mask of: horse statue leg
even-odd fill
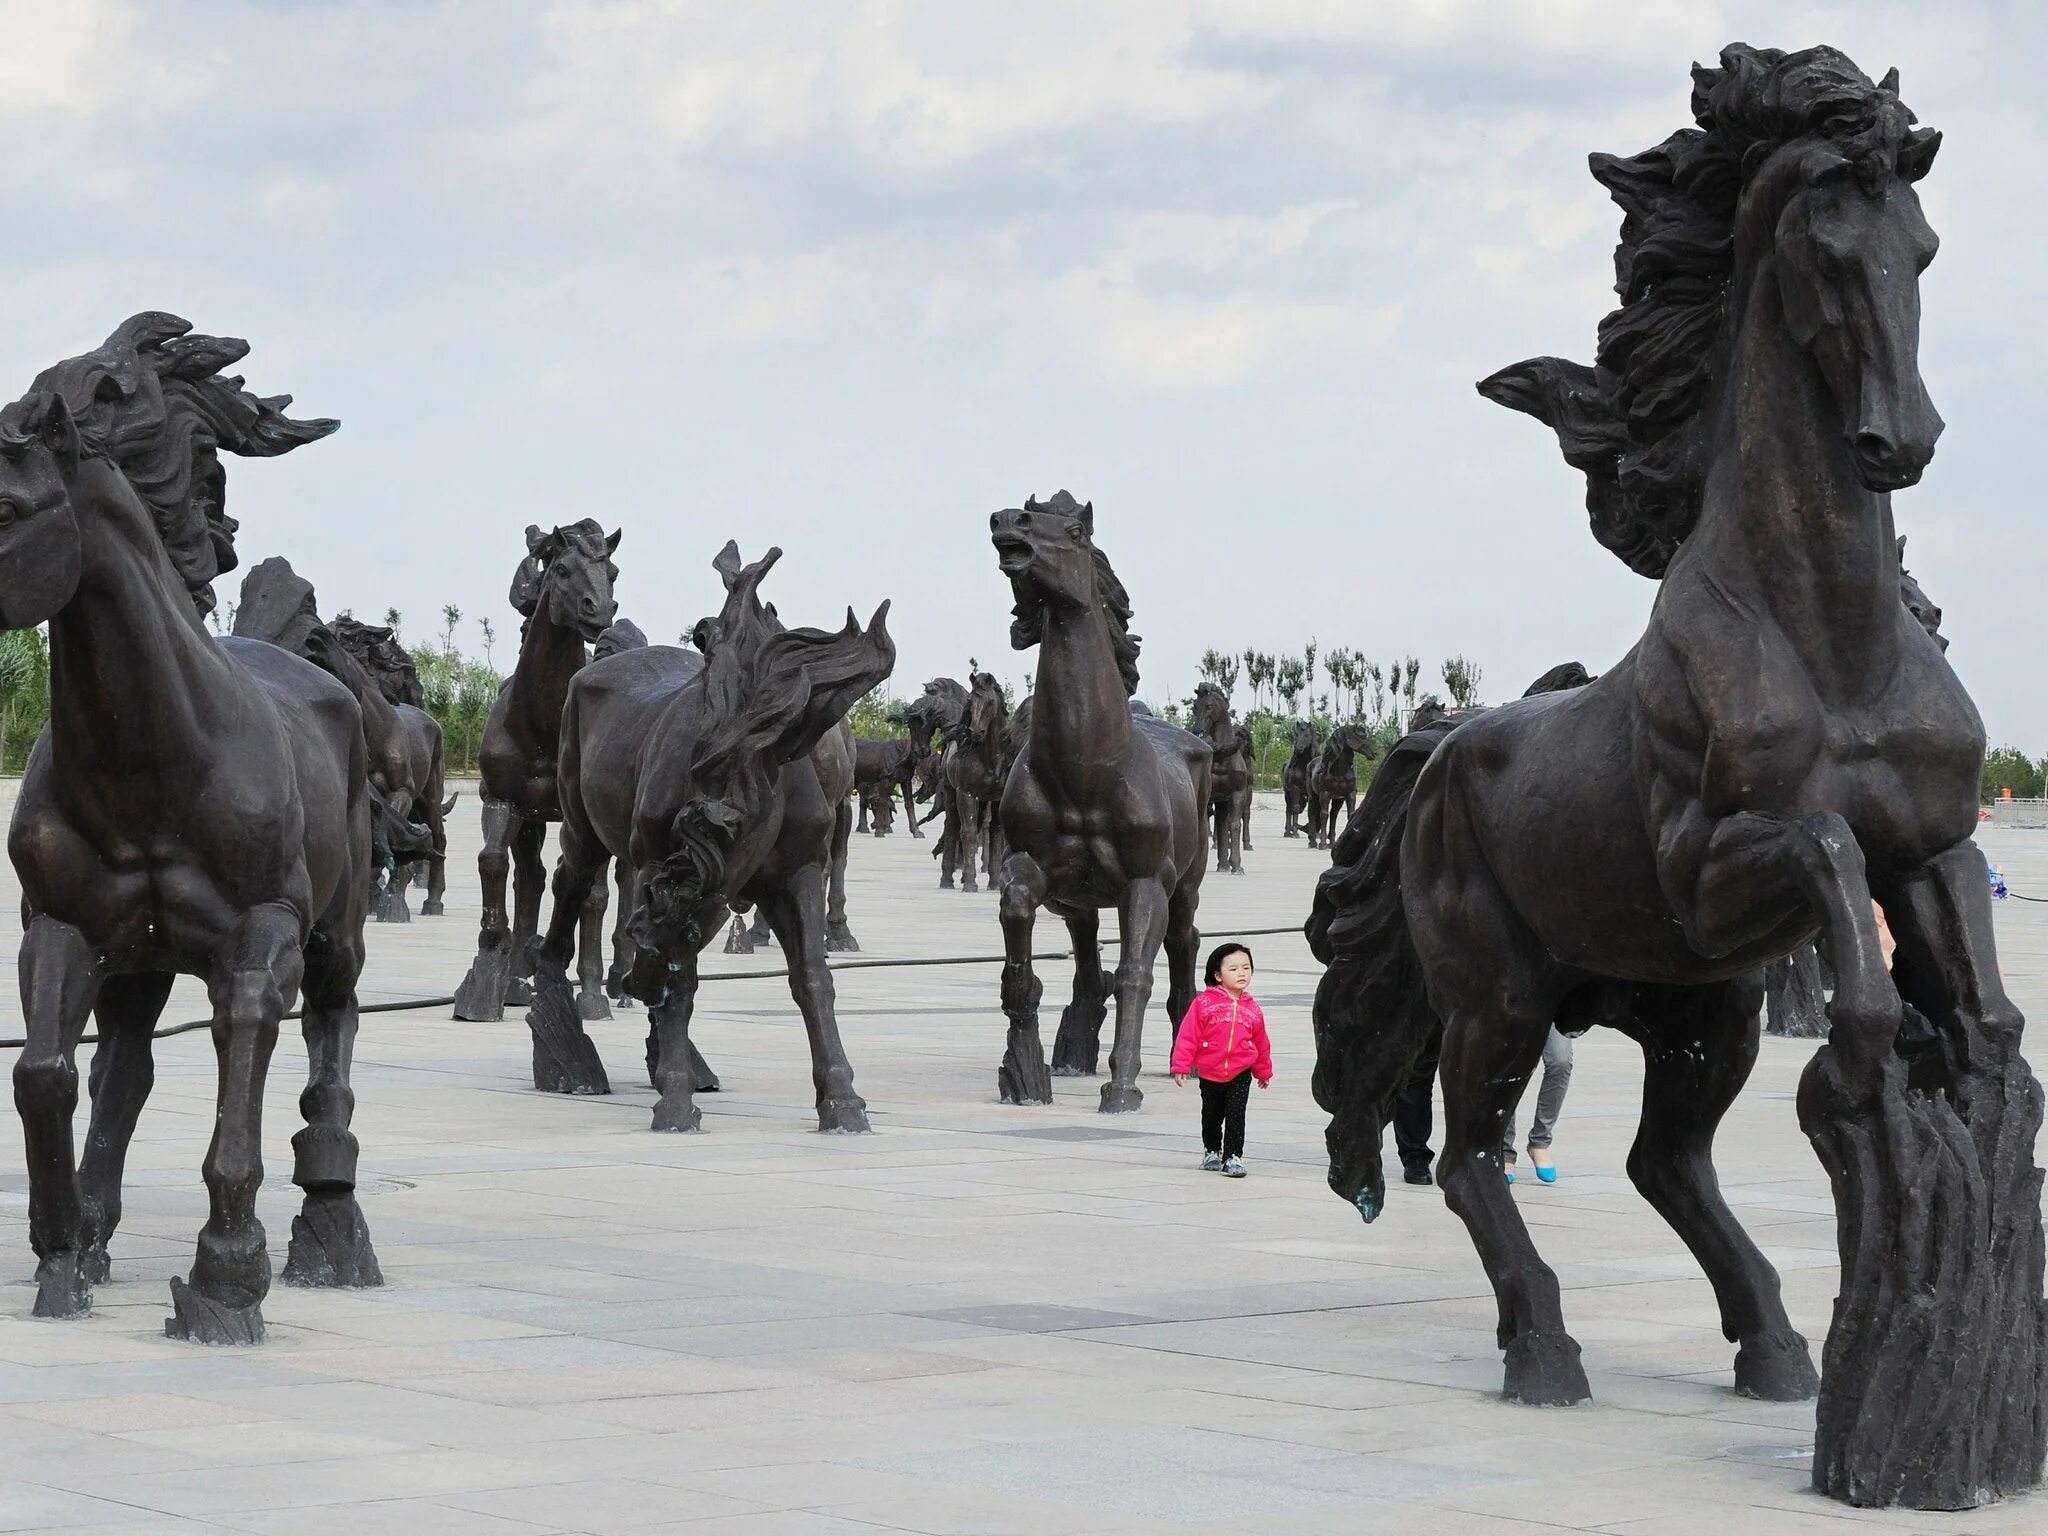
[[[22,1120],[29,1181],[29,1236],[39,1261],[34,1316],[60,1318],[83,1316],[91,1307],[83,1200],[73,1151],[72,1122],[79,1087],[74,1055],[102,985],[92,951],[77,928],[42,915],[30,920],[21,944],[19,963],[27,1041],[13,1068],[15,1099]]]
[[[1199,885],[1182,880],[1169,898],[1165,942],[1169,965],[1169,1025],[1176,1031],[1192,1005],[1197,994],[1197,962],[1200,934],[1196,924],[1199,896]]]
[[[906,821],[912,838],[919,840],[924,839],[917,813],[914,795],[914,768],[905,770],[898,784],[903,802]]]
[[[84,1225],[83,1269],[86,1282],[97,1285],[110,1277],[108,1244],[119,1223],[126,1153],[141,1112],[154,1083],[153,1032],[174,979],[170,972],[111,975],[102,982],[94,1013],[100,1036],[88,1077],[92,1114],[79,1169]]]
[[[1005,955],[1001,981],[1001,1005],[1008,1027],[1004,1056],[997,1075],[1000,1102],[1019,1104],[1052,1102],[1051,1078],[1039,1033],[1038,1009],[1043,987],[1033,968],[1031,945],[1036,912],[1048,887],[1043,870],[1029,854],[1014,853],[1004,862],[999,891],[999,912]]]
[[[818,864],[805,864],[795,871],[786,884],[766,894],[760,904],[786,955],[791,993],[805,1021],[811,1051],[820,1132],[865,1132],[871,1129],[864,1101],[854,1088],[853,1072],[836,1025],[834,985],[825,959],[825,877]]]
[[[597,868],[580,914],[577,948],[578,991],[577,1004],[580,1017],[586,1021],[604,1021],[613,1017],[604,990],[605,960],[605,918],[609,900],[609,891],[604,872],[606,857],[600,853],[597,857]]]
[[[532,945],[539,928],[540,905],[547,886],[547,874],[542,855],[547,829],[546,819],[536,816],[518,816],[510,842],[515,895],[511,934],[512,971],[504,1002],[516,1006],[532,1002]]]
[[[978,834],[980,829],[981,803],[965,790],[955,789],[955,815],[957,822],[957,864],[960,880],[959,889],[964,893],[978,892],[977,878],[980,856]]]
[[[455,996],[452,1015],[458,1020],[495,1021],[501,1019],[512,972],[511,933],[506,904],[506,880],[511,868],[509,845],[518,818],[507,803],[487,798],[482,801],[481,818],[483,845],[478,856],[482,911],[478,952]]]
[[[2042,1092],[2020,1051],[2024,1023],[1999,977],[1985,859],[1966,840],[1881,887],[1885,912],[1898,944],[1893,973],[1904,996],[1931,1025],[1893,1043],[1855,1038],[1864,1025],[1833,1006],[1834,1031],[1806,1068],[1799,1095],[1800,1120],[1831,1176],[1840,1213],[1841,1280],[1826,1349],[1813,1464],[1816,1488],[1854,1504],[1956,1509],[2026,1491],[2039,1475],[2048,1427],[2048,1377],[2040,1357],[2048,1342],[2048,1303],[2042,1299],[2041,1174],[2033,1156],[2042,1117]],[[1845,977],[1842,955],[1828,953],[1824,931],[1822,955]]]
[[[535,1087],[543,1091],[580,1095],[610,1094],[608,1075],[586,1031],[567,972],[591,890],[602,874],[603,848],[589,832],[566,820],[561,827],[549,923],[545,936],[531,946],[528,965],[534,976],[533,998],[526,1018],[532,1038],[532,1070]]]
[[[298,993],[305,966],[296,914],[283,904],[267,904],[247,911],[225,957],[209,980],[219,1081],[215,1130],[202,1170],[209,1197],[209,1216],[201,1231],[189,1280],[171,1280],[173,1315],[163,1325],[169,1337],[211,1344],[255,1344],[266,1338],[260,1305],[272,1282],[265,1230],[255,1211],[262,1175],[261,1134],[264,1081],[288,998]]]
[[[1124,891],[1119,910],[1123,957],[1115,975],[1116,1021],[1110,1056],[1110,1080],[1101,1087],[1101,1113],[1123,1113],[1138,1110],[1144,1099],[1137,1080],[1141,1066],[1143,1015],[1153,986],[1153,968],[1165,936],[1169,901],[1163,882],[1154,877],[1133,881]]]
[[[622,1006],[626,1000],[624,985],[633,965],[634,946],[628,931],[630,919],[637,899],[634,874],[628,859],[616,859],[614,863],[616,906],[612,937],[612,957],[606,978],[606,990],[609,1001]]]
[[[827,952],[859,953],[860,947],[846,920],[846,875],[852,826],[852,808],[842,800],[836,810],[833,835],[830,843],[829,870],[825,917],[825,948]]]
[[[382,1285],[383,1277],[356,1194],[359,1143],[350,1128],[355,1099],[348,1076],[359,1019],[356,989],[365,956],[359,917],[345,913],[335,920],[316,925],[305,951],[304,1002],[301,1027],[308,1058],[308,1082],[299,1100],[305,1126],[293,1136],[295,1183],[305,1192],[301,1213],[294,1218],[283,1278],[288,1284],[327,1287],[369,1287]]]
[[[1062,1015],[1052,1054],[1052,1074],[1059,1076],[1094,1076],[1098,1070],[1100,1034],[1107,1015],[1108,980],[1102,968],[1099,940],[1099,913],[1090,910],[1066,919],[1073,946],[1075,970],[1072,999]]]
[[[447,838],[446,831],[446,817],[453,807],[453,799],[444,802],[441,796],[444,785],[438,770],[429,783],[423,801],[426,825],[429,829],[431,845],[437,857],[425,861],[425,897],[420,912],[421,917],[445,915],[446,861]]]
[[[1761,982],[1747,978],[1702,988],[1638,988],[1632,1017],[1619,1026],[1642,1046],[1646,1066],[1641,1122],[1626,1165],[1632,1182],[1694,1254],[1715,1290],[1724,1336],[1738,1345],[1734,1374],[1737,1393],[1769,1401],[1801,1401],[1813,1397],[1819,1384],[1806,1339],[1793,1328],[1782,1301],[1778,1276],[1727,1206],[1710,1156],[1715,1130],[1748,1078],[1758,1052]]]

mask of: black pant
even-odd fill
[[[1220,1150],[1226,1157],[1243,1154],[1246,1111],[1253,1077],[1248,1068],[1230,1080],[1219,1082],[1200,1079],[1204,1151],[1215,1152]]]
[[[1433,1129],[1433,1095],[1442,1041],[1442,1030],[1439,1026],[1432,1031],[1428,1042],[1396,1096],[1393,1113],[1393,1122],[1397,1149],[1405,1171],[1428,1170],[1434,1157],[1429,1144]]]

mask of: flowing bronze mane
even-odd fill
[[[1063,488],[1043,503],[1028,495],[1022,508],[1027,513],[1056,515],[1075,526],[1077,540],[1086,540],[1094,559],[1096,588],[1101,611],[1107,621],[1118,666],[1127,694],[1135,697],[1139,684],[1141,637],[1129,631],[1133,610],[1128,594],[1100,547],[1095,545],[1083,525],[1084,516],[1092,524],[1092,503],[1082,504]],[[1040,605],[1020,601],[1013,611],[1011,642],[1014,649],[1028,649],[1038,644],[1043,634],[1044,610]]]
[[[1701,432],[1734,261],[1737,205],[1750,179],[1782,145],[1810,136],[1855,165],[1860,178],[1897,173],[1909,182],[1923,174],[1941,137],[1932,130],[1911,131],[1915,116],[1898,99],[1896,70],[1875,86],[1846,56],[1827,46],[1794,53],[1736,44],[1723,51],[1719,68],[1694,67],[1691,109],[1698,124],[1633,157],[1594,153],[1589,168],[1625,214],[1614,256],[1620,306],[1601,322],[1594,368],[1552,357],[1515,365],[1481,382],[1481,393],[1552,425],[1568,462],[1586,474],[1589,519],[1596,538],[1639,574],[1659,578],[1698,520],[1706,451]]]
[[[225,511],[225,476],[217,454],[222,449],[244,457],[271,457],[331,434],[339,425],[334,419],[294,420],[283,413],[292,396],[256,397],[220,370],[248,354],[243,340],[191,333],[190,322],[162,312],[144,312],[128,319],[95,351],[60,362],[37,374],[25,407],[43,390],[64,399],[85,443],[103,453],[120,469],[149,510],[169,557],[202,614],[213,609],[212,580],[235,567],[235,522]],[[22,417],[0,428],[0,445],[20,446]]]

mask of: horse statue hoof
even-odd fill
[[[173,1304],[173,1316],[164,1320],[165,1337],[209,1345],[255,1345],[265,1342],[267,1333],[259,1301],[242,1308],[211,1300],[180,1279],[173,1277],[170,1281]]]
[[[580,1018],[587,1022],[608,1021],[613,1017],[608,1001],[601,991],[585,991],[578,993],[578,1010]]]
[[[442,901],[431,899],[424,902],[419,915],[436,917],[445,915],[445,906]]]
[[[1590,1387],[1580,1361],[1580,1347],[1567,1333],[1525,1333],[1512,1340],[1505,1351],[1505,1378],[1502,1396],[1508,1400],[1536,1406],[1571,1406],[1591,1400]]]
[[[860,953],[860,945],[847,924],[843,920],[835,925],[828,925],[824,946],[827,953]]]
[[[1780,1332],[1743,1340],[1734,1364],[1735,1390],[1738,1395],[1774,1402],[1798,1402],[1816,1398],[1820,1382],[1806,1338],[1795,1332]]]
[[[1136,1084],[1120,1085],[1113,1081],[1102,1086],[1099,1112],[1106,1114],[1135,1112],[1141,1107],[1144,1096],[1142,1091]]]
[[[611,1092],[607,1075],[593,1043],[582,1029],[582,1022],[567,984],[545,986],[526,1016],[533,1042],[532,1063],[534,1086],[542,1091],[576,1095],[605,1095]]]
[[[86,1275],[83,1255],[75,1249],[50,1254],[39,1264],[37,1272],[37,1292],[32,1315],[43,1318],[68,1319],[85,1316],[92,1307],[91,1284]]]
[[[850,1091],[821,1100],[818,1106],[818,1124],[821,1133],[866,1133],[872,1130],[864,1100],[857,1094]]]
[[[481,948],[454,997],[453,1018],[466,1021],[493,1022],[501,1020],[511,979],[511,952],[508,940]]]
[[[688,1096],[674,1097],[663,1095],[657,1102],[653,1111],[650,1129],[658,1133],[695,1133],[701,1130],[701,1111]]]
[[[294,1218],[287,1259],[281,1278],[289,1285],[314,1288],[369,1288],[385,1283],[365,1220],[352,1190],[307,1193],[301,1213]]]
[[[736,916],[729,931],[724,951],[727,954],[753,954],[754,946],[745,917]]]

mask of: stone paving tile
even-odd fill
[[[203,1033],[161,1043],[157,1087],[134,1148],[113,1282],[81,1324],[34,1321],[18,1129],[0,1129],[0,1444],[15,1482],[0,1486],[0,1528],[518,1536],[587,1531],[743,1536],[1089,1536],[1529,1533],[1883,1529],[1997,1533],[2039,1530],[2041,1500],[1941,1520],[1847,1510],[1804,1491],[1814,1408],[1736,1399],[1711,1290],[1624,1175],[1642,1068],[1634,1046],[1601,1033],[1585,1040],[1560,1135],[1561,1183],[1516,1185],[1515,1199],[1560,1278],[1597,1398],[1592,1409],[1544,1414],[1500,1402],[1492,1299],[1463,1231],[1435,1191],[1396,1185],[1387,1217],[1368,1230],[1323,1187],[1322,1118],[1308,1097],[1308,1004],[1318,972],[1297,935],[1255,937],[1280,1078],[1251,1108],[1252,1178],[1232,1184],[1195,1171],[1195,1100],[1158,1076],[1171,1026],[1154,1008],[1142,1113],[1109,1122],[1095,1113],[1096,1083],[1058,1079],[1052,1107],[999,1106],[993,1093],[1002,1029],[991,966],[840,975],[843,1030],[878,1132],[864,1139],[815,1136],[804,1040],[780,979],[707,981],[694,1033],[729,1090],[704,1097],[704,1135],[651,1136],[636,1018],[593,1026],[619,1090],[608,1100],[559,1100],[533,1093],[523,1024],[459,1024],[434,1011],[366,1017],[355,1069],[365,1206],[390,1283],[370,1293],[272,1291],[266,1349],[202,1352],[162,1338],[167,1279],[187,1269],[206,1200],[197,1172],[212,1125],[212,1051]],[[1770,1040],[1718,1147],[1730,1201],[1783,1271],[1788,1310],[1819,1347],[1835,1288],[1832,1203],[1790,1101],[1811,1046]],[[929,845],[857,840],[848,900],[866,956],[996,952],[993,898],[936,891]],[[454,822],[449,919],[372,929],[364,996],[445,994],[466,965],[475,930],[475,797],[466,794]],[[1277,810],[1263,804],[1248,874],[1205,886],[1208,933],[1298,923],[1320,857],[1279,838]],[[271,1173],[258,1205],[278,1260],[298,1199],[287,1178],[304,1048],[286,1032],[266,1103]],[[2048,1021],[2048,909],[2005,903],[1996,916],[2021,1004]],[[2048,833],[1999,832],[1990,840],[2016,889],[2048,892]],[[779,966],[776,950],[704,958],[708,977]],[[0,971],[12,965],[13,886],[0,871]],[[1067,967],[1045,963],[1048,1006],[1066,996]],[[199,990],[181,983],[167,1017],[194,1017]]]

